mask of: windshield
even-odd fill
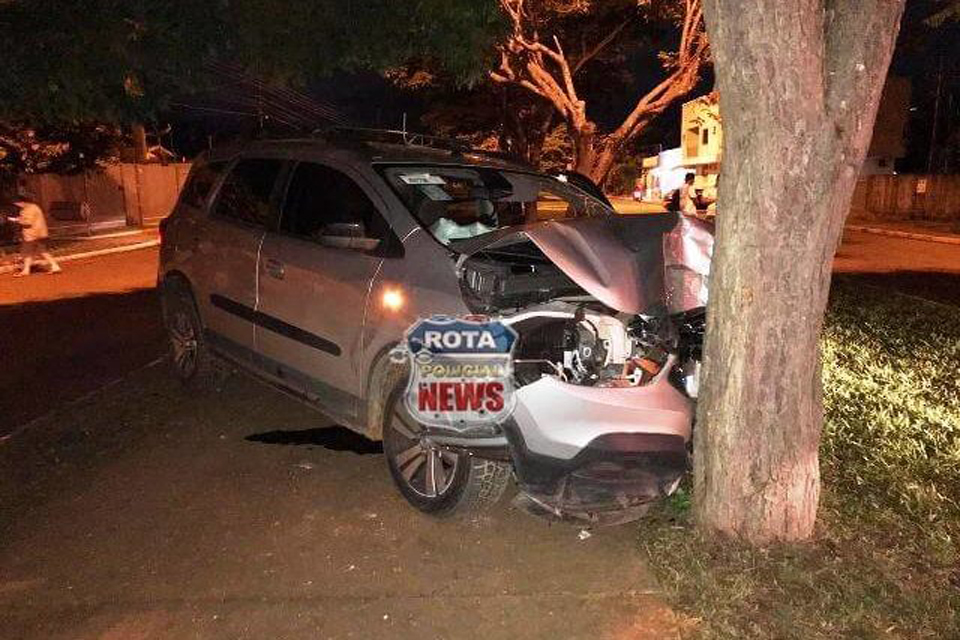
[[[422,226],[444,245],[456,240],[470,238],[505,227],[541,221],[613,215],[608,207],[582,191],[557,179],[541,175],[480,167],[428,166],[405,166],[385,167],[384,176]]]

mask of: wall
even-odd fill
[[[189,171],[190,163],[154,164],[120,163],[74,175],[36,174],[22,176],[23,181],[45,211],[50,211],[52,203],[60,201],[73,202],[87,202],[90,207],[90,225],[81,225],[50,219],[49,224],[55,228],[69,228],[84,226],[98,228],[127,225],[136,226],[155,223],[170,213]]]
[[[960,220],[960,175],[875,175],[860,179],[856,189],[850,215],[850,220],[918,220],[945,221]]]

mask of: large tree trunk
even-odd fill
[[[620,144],[612,140],[612,136],[601,136],[596,133],[596,127],[594,123],[588,121],[587,126],[576,128],[568,125],[573,145],[574,159],[572,166],[573,170],[589,178],[598,185],[602,187],[616,159]]]
[[[822,0],[713,0],[705,5],[724,122],[724,152],[703,379],[695,438],[695,509],[700,526],[758,543],[805,539],[813,532],[820,489],[818,455],[822,418],[818,341],[830,283],[831,265],[862,161],[870,141],[876,110],[899,24],[904,0],[833,0],[827,13]]]
[[[638,127],[632,135],[626,140],[615,134],[610,134],[603,136],[596,134],[595,127],[588,137],[573,134],[575,158],[574,169],[578,172],[588,177],[599,186],[603,186],[622,150],[640,134],[645,127]]]

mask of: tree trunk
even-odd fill
[[[774,0],[714,0],[706,5],[707,24],[715,61],[724,125],[724,153],[702,386],[695,437],[695,511],[700,527],[746,539],[756,544],[804,539],[812,535],[820,490],[818,454],[822,420],[819,353],[819,336],[829,288],[832,261],[869,139],[902,12],[903,0],[873,0],[868,8],[856,0],[834,0],[828,14],[819,0],[784,3]]]
[[[575,169],[580,173],[588,177],[599,186],[603,186],[614,164],[618,158],[622,148],[629,142],[612,134],[605,136],[600,136],[594,133],[591,139],[592,140],[589,153],[582,154],[579,150],[579,144],[574,144],[577,151]],[[635,135],[630,136],[629,141],[633,141],[642,129],[639,129]]]
[[[571,138],[574,154],[572,169],[577,172],[587,176],[591,175],[595,159],[595,152],[594,145],[596,137],[596,127],[594,123],[589,121],[576,121],[568,119],[568,131]]]
[[[143,163],[147,161],[148,152],[145,128],[142,123],[134,123],[132,126],[132,132],[134,155],[136,163]]]
[[[598,144],[599,148],[595,153],[594,161],[589,173],[586,174],[598,185],[602,187],[617,157],[619,148],[622,144],[618,141],[613,141],[608,138],[603,140]]]

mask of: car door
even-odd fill
[[[292,171],[277,230],[267,234],[262,248],[259,271],[259,321],[256,331],[257,350],[271,375],[323,405],[330,413],[348,418],[356,415],[360,381],[358,367],[367,297],[371,281],[382,260],[377,249],[392,232],[369,194],[356,179],[333,167],[313,162],[300,162]]]
[[[254,318],[257,300],[257,268],[260,249],[268,223],[274,216],[274,194],[284,163],[277,159],[242,158],[235,162],[220,187],[211,206],[210,214],[203,223],[205,228],[197,230],[198,238],[195,249],[198,255],[194,262],[198,265],[195,292],[211,346],[241,361],[252,361],[254,350]]]

